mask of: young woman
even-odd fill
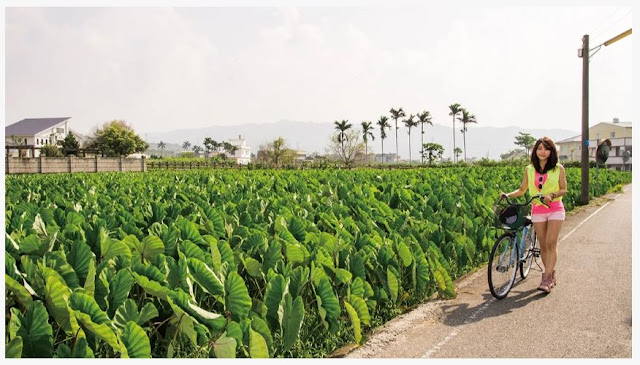
[[[548,293],[557,283],[557,278],[555,270],[557,259],[557,243],[560,231],[565,218],[565,212],[561,197],[567,193],[567,186],[564,168],[558,161],[557,149],[553,141],[546,136],[537,140],[531,154],[531,163],[525,168],[522,182],[519,189],[507,194],[501,192],[500,196],[516,197],[522,196],[528,191],[531,197],[542,193],[544,201],[549,207],[542,204],[539,199],[533,199],[531,217],[541,248],[541,255],[545,271],[542,275],[542,279],[538,289]]]

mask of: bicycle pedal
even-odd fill
[[[532,251],[533,255],[536,257],[540,257],[541,252],[539,248],[534,248]]]

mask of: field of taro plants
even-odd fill
[[[6,357],[324,357],[347,343],[362,343],[371,329],[434,295],[450,299],[456,295],[453,280],[486,262],[494,237],[491,208],[501,190],[511,191],[519,186],[523,168],[472,167],[392,171],[366,170],[208,170],[173,172],[74,174],[6,176],[5,235],[5,339]],[[630,173],[600,170],[598,195],[631,180]],[[564,201],[569,211],[580,198],[580,169],[567,169],[569,192]]]

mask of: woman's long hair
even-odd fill
[[[535,169],[538,173],[543,174],[555,168],[558,162],[558,156],[557,149],[555,144],[550,138],[546,137],[542,137],[536,141],[531,153],[531,162]],[[545,148],[551,151],[550,155],[543,171],[540,166],[540,162],[536,152],[540,144],[544,144]]]

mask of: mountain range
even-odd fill
[[[290,121],[284,120],[273,123],[255,123],[230,126],[215,126],[193,129],[181,129],[165,132],[139,133],[150,144],[150,150],[156,149],[158,141],[162,141],[167,145],[165,152],[178,152],[182,150],[181,144],[185,141],[202,146],[205,136],[220,141],[242,137],[251,148],[251,152],[255,154],[261,146],[282,136],[289,148],[306,151],[308,155],[316,152],[320,154],[327,153],[330,137],[335,131],[333,123]],[[519,132],[528,133],[536,138],[547,136],[557,141],[581,134],[575,130],[523,128],[514,126],[504,127],[484,127],[480,125],[469,125],[466,133],[467,159],[487,157],[496,160],[500,159],[500,155],[519,147],[513,143]],[[452,149],[452,128],[435,122],[433,126],[425,125],[424,143],[432,142],[441,144],[445,148],[444,158],[450,157]],[[401,159],[409,159],[407,128],[398,124],[398,149]],[[416,161],[420,159],[419,153],[420,145],[420,126],[411,130],[412,159]],[[387,137],[384,141],[384,153],[395,152],[395,135],[393,128],[387,131]],[[370,153],[380,153],[381,149],[379,129],[375,126],[374,134],[375,140],[369,142]],[[460,130],[462,125],[456,125],[456,147],[463,149],[463,136]],[[353,128],[360,130],[360,123],[352,123]]]

